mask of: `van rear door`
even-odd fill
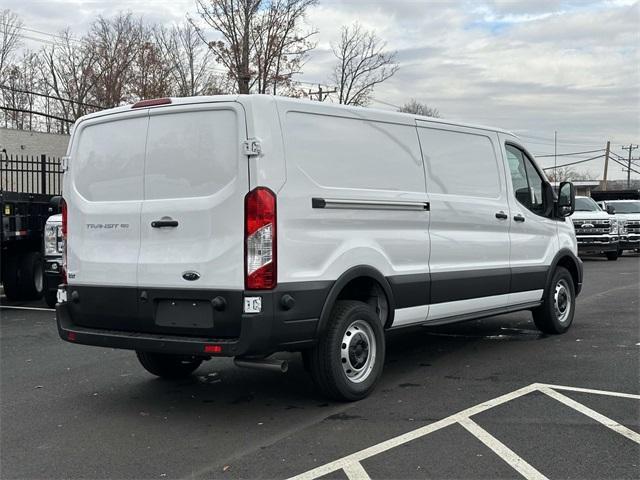
[[[217,288],[240,289],[244,287],[243,265],[244,213],[244,197],[249,189],[248,166],[241,147],[247,137],[245,116],[239,104],[232,102],[221,102],[187,105],[175,105],[150,109],[144,177],[144,196],[140,216],[141,246],[138,261],[138,284],[140,288],[174,289],[178,288],[205,289]]]
[[[143,196],[143,180],[146,138],[148,122],[148,110],[140,110],[97,117],[84,120],[78,124],[73,135],[70,166],[64,178],[63,193],[68,205],[68,219],[67,273],[69,284],[133,287],[137,286],[137,266],[140,244],[140,218]],[[136,290],[132,290],[134,299]]]

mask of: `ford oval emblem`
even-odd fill
[[[201,275],[197,272],[193,271],[186,271],[188,272],[184,272],[182,276],[184,280],[191,281],[195,281],[199,279]]]

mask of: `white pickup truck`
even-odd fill
[[[576,196],[576,204],[575,211],[570,217],[573,222],[578,243],[579,254],[604,254],[608,260],[616,261],[619,255],[619,239],[620,241],[618,221],[616,217],[604,210],[590,197]]]
[[[620,232],[620,241],[619,250],[620,254],[625,250],[634,250],[640,252],[640,200],[612,200],[599,202],[599,205],[604,209],[613,211],[618,221]]]

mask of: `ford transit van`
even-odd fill
[[[541,170],[516,136],[499,129],[466,125],[407,114],[257,95],[156,99],[89,115],[77,120],[65,163],[63,220],[65,282],[58,291],[57,319],[60,338],[73,343],[134,350],[144,368],[159,377],[178,378],[191,374],[203,361],[217,356],[234,357],[238,365],[285,370],[285,363],[268,357],[278,351],[300,352],[320,392],[340,400],[360,400],[372,391],[382,372],[385,356],[385,331],[419,325],[436,325],[530,309],[536,326],[548,334],[563,334],[572,324],[583,275],[572,221],[565,218],[574,211],[575,195],[572,184],[562,183],[557,196]]]

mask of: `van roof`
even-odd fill
[[[299,104],[299,108],[312,107],[316,110],[320,105],[324,111],[348,112],[361,118],[365,113],[367,118],[390,121],[397,123],[403,123],[414,125],[416,120],[443,125],[463,127],[498,132],[518,138],[514,133],[500,128],[428,117],[412,114],[366,107],[349,106],[329,103],[322,103],[306,100],[287,97],[268,95],[216,95],[212,96],[171,97],[171,105],[178,105],[215,102],[239,102],[245,104],[275,102],[292,106]],[[103,110],[83,116],[78,121],[131,111],[132,105],[125,105],[119,107]],[[160,105],[159,107],[166,107],[166,105]],[[159,108],[157,107],[146,107],[150,108]]]

